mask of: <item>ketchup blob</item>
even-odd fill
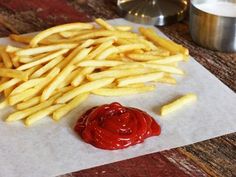
[[[128,107],[124,107],[120,104],[116,102],[112,103],[103,105],[102,106],[94,107],[85,112],[78,120],[74,129],[80,136],[84,141],[98,148],[110,150],[123,149],[136,144],[141,143],[147,138],[151,136],[157,136],[161,133],[161,129],[159,125],[155,121],[152,117],[145,112],[136,108]]]

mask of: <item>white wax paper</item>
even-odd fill
[[[164,84],[158,84],[157,89],[153,92],[131,96],[119,97],[106,97],[92,96],[80,106],[65,117],[58,123],[53,122],[50,118],[46,118],[30,128],[26,128],[20,121],[15,123],[6,123],[2,121],[14,109],[10,108],[1,110],[0,115],[0,177],[43,177],[54,176],[105,164],[146,154],[183,146],[201,141],[234,132],[236,131],[236,94],[192,58],[189,63],[180,63],[180,67],[186,71],[186,76],[177,78],[179,83],[175,86],[171,86]],[[73,127],[78,117],[86,110],[94,106],[112,102],[117,101],[125,105],[139,108],[147,112],[155,118],[160,124],[162,128],[162,132],[160,136],[147,139],[144,143],[122,150],[111,151],[101,150],[83,142],[73,131]],[[178,111],[161,118],[156,114],[160,106],[165,103],[179,96],[191,92],[198,94],[198,101],[189,105]],[[128,22],[122,19],[117,19],[109,22],[115,25],[132,25],[136,31],[140,25]],[[0,39],[0,44],[7,44],[11,41],[7,39]],[[154,28],[159,33],[161,32]]]

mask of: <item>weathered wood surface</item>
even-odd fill
[[[236,133],[209,140],[183,147],[161,152],[139,157],[98,167],[68,174],[63,175],[63,177],[117,177],[167,177],[171,176],[186,177],[216,176],[223,177],[231,177],[236,176]],[[39,0],[0,0],[0,36],[3,37],[11,33],[26,33],[35,31],[39,31],[48,27],[69,22],[80,21],[91,21],[98,16],[107,19],[119,17],[117,12],[115,0]],[[187,21],[169,26],[159,28],[169,37],[175,41],[183,44],[190,49],[190,54],[200,63],[234,91],[236,91],[236,54],[228,54],[205,49],[194,44],[189,34],[188,25]]]

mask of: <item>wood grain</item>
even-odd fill
[[[127,177],[167,177],[171,176],[186,177],[216,176],[223,177],[231,177],[236,176],[236,134],[234,133],[191,145],[135,158],[102,166],[68,174],[63,175],[63,177]],[[76,21],[91,21],[95,18],[100,17],[107,19],[119,17],[116,6],[116,0],[110,0],[49,0],[0,0],[0,37],[8,36],[11,33],[25,33],[42,30],[48,27],[60,24]],[[213,51],[200,47],[193,42],[189,34],[188,21],[186,20],[180,23],[160,28],[165,34],[173,40],[184,45],[190,49],[190,54],[201,64],[234,91],[236,91],[236,54],[229,54]]]

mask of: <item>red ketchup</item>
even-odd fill
[[[157,136],[161,134],[161,129],[159,125],[155,121],[152,117],[145,112],[136,108],[128,107],[124,107],[120,104],[116,102],[110,104],[106,104],[98,107],[94,107],[85,112],[80,118],[77,123],[74,129],[80,136],[84,141],[98,148],[110,150],[123,149],[136,144],[141,143],[147,138],[153,136]]]

